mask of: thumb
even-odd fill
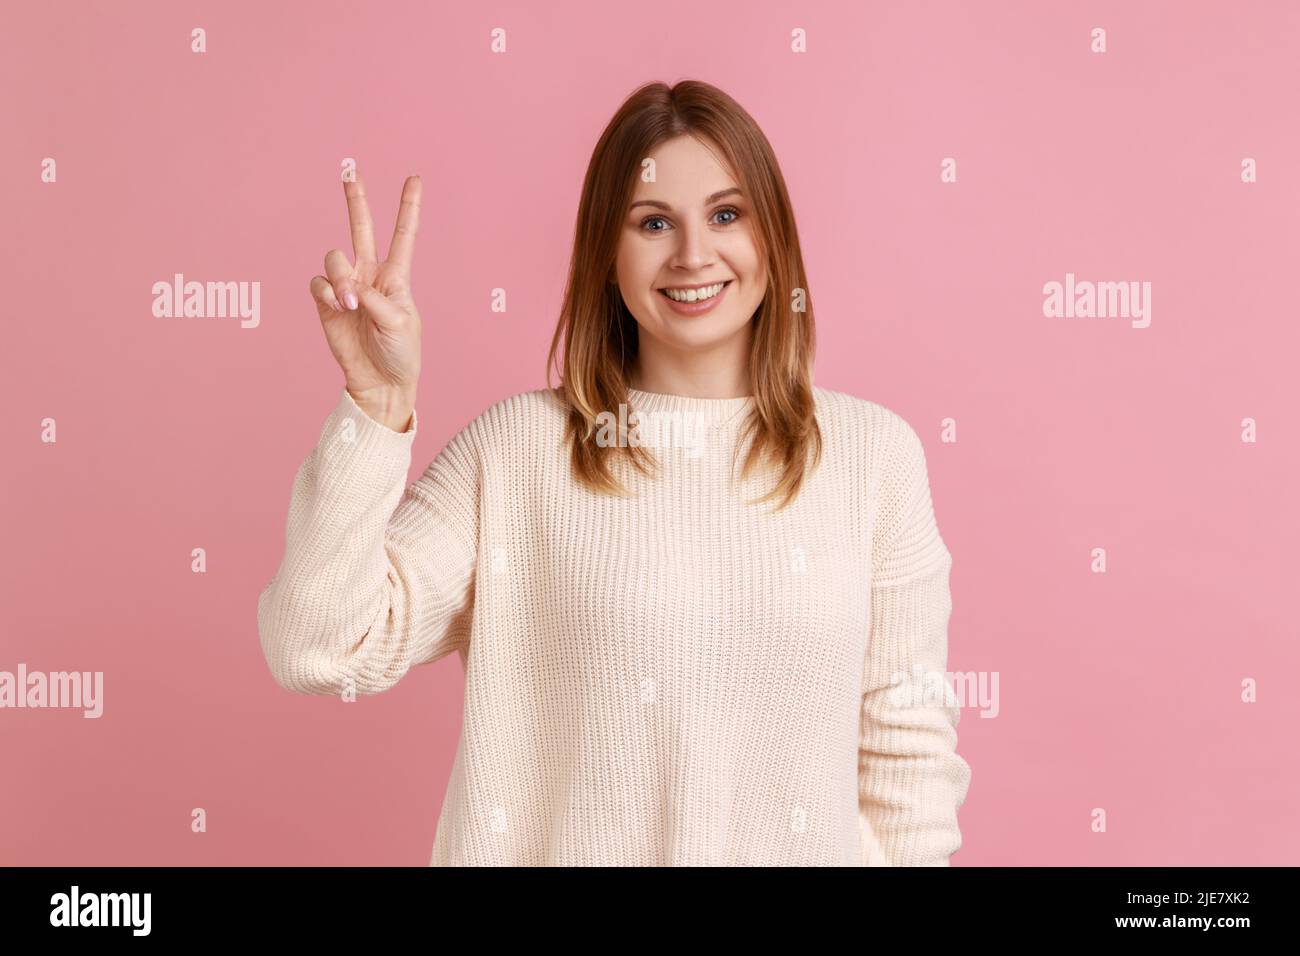
[[[384,295],[368,285],[360,285],[358,289],[360,305],[375,322],[382,327],[391,328],[399,326],[406,317],[406,313],[394,304]]]

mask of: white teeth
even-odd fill
[[[662,290],[669,297],[676,301],[683,302],[696,302],[710,298],[718,294],[724,287],[726,283],[719,283],[714,285],[696,289],[684,290],[668,289]]]

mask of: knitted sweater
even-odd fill
[[[367,417],[345,389],[293,482],[282,563],[257,602],[261,646],[275,682],[292,691],[321,695],[372,694],[392,688],[412,667],[458,653],[466,679],[461,731],[428,865],[945,865],[962,843],[956,815],[969,787],[970,767],[955,751],[959,710],[945,672],[951,557],[936,527],[922,441],[904,419],[882,405],[815,387],[824,458],[786,510],[748,504],[775,484],[761,467],[741,484],[731,458],[754,398],[705,399],[632,390],[628,402],[648,424],[639,438],[660,464],[653,478],[620,463],[616,473],[635,498],[593,492],[572,479],[560,400],[547,388],[513,395],[488,408],[449,441],[414,484],[406,484],[418,417],[400,434]]]

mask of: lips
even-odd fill
[[[682,286],[660,287],[657,291],[673,290],[678,291],[687,291],[693,289],[697,289],[704,288],[719,284],[724,284],[733,280],[717,280]]]
[[[662,287],[656,290],[658,292],[671,300],[671,297],[666,294],[669,290],[680,292],[710,288],[719,285],[723,286],[714,297],[720,296],[726,289],[726,287],[734,280],[717,280],[711,282],[682,286]]]
[[[721,283],[722,288],[714,295],[706,299],[689,302],[675,300],[662,289],[657,290],[663,297],[668,309],[682,316],[693,317],[705,315],[715,309],[727,298],[732,280],[726,280]],[[701,286],[692,286],[683,288],[697,288],[719,285],[715,282]]]

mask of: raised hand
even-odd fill
[[[418,176],[410,176],[405,181],[393,236],[386,260],[377,260],[372,220],[361,179],[343,184],[348,208],[355,262],[350,263],[344,252],[334,248],[325,255],[325,275],[312,277],[310,287],[331,352],[344,373],[347,390],[366,414],[396,431],[406,431],[414,406],[420,370],[420,319],[411,294],[410,275],[419,215],[421,182]]]

